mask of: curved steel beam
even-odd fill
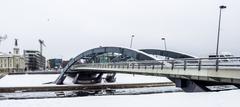
[[[164,56],[176,59],[177,58],[196,58],[196,57],[182,53],[170,51],[168,51],[157,49],[141,49],[139,50],[149,54],[156,55]]]
[[[60,75],[55,82],[57,83],[55,84],[62,84],[65,78],[65,74],[75,63],[81,59],[88,57],[92,57],[99,54],[108,53],[119,53],[123,55],[132,57],[137,60],[157,60],[157,58],[153,57],[153,56],[146,53],[145,52],[133,49],[121,47],[100,47],[92,49],[91,49],[84,52],[80,54],[74,58],[70,60],[70,61],[65,67],[61,73]]]

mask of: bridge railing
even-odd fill
[[[74,65],[73,68],[76,67],[85,67],[100,68],[104,68],[129,69],[173,69],[171,70],[177,69],[181,69],[185,70],[190,69],[196,69],[200,71],[200,70],[205,69],[214,69],[217,71],[222,68],[239,68],[240,70],[240,57],[231,57],[227,58],[196,58],[178,59],[160,60],[156,60],[138,61],[132,61],[120,62],[102,63],[94,63],[82,64]]]

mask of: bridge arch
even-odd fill
[[[91,58],[97,55],[98,55],[111,52],[114,53],[119,53],[123,55],[129,56],[137,60],[157,60],[159,60],[152,55],[159,55],[168,57],[176,59],[177,58],[195,58],[194,56],[186,55],[186,54],[169,51],[150,49],[137,50],[128,48],[118,47],[99,47],[97,48],[91,49],[84,52],[80,54],[71,60],[63,70],[60,75],[55,82],[57,83],[55,84],[62,84],[67,74],[66,74],[74,64],[78,62],[78,60],[86,58]],[[231,83],[222,81],[217,77],[218,78],[212,77],[208,77],[206,76],[201,74],[202,75],[197,75],[200,69],[193,71],[193,74],[189,75],[185,75],[189,73],[190,72],[186,71],[188,73],[184,74],[186,68],[183,68],[182,72],[184,73],[180,74],[179,73],[180,69],[176,69],[173,73],[174,61],[173,59],[172,68],[168,67],[165,72],[161,74],[161,71],[159,74],[166,76],[168,78],[176,84],[176,86],[181,88],[185,91],[189,92],[198,91],[209,91],[206,86],[217,85],[235,85],[239,88],[239,84],[232,83],[233,81],[231,78]],[[86,74],[91,74],[91,71],[96,70],[100,71],[97,73],[108,73],[106,72],[102,72],[107,69],[101,69],[101,66],[100,69],[82,69],[82,71],[88,73]],[[197,58],[196,59],[198,64],[198,68],[201,68],[201,65],[202,61]],[[138,72],[141,67],[138,67],[136,71],[132,72],[133,74],[137,72]],[[142,69],[146,69],[146,65],[142,65]],[[128,68],[130,63],[126,62],[126,66],[127,64]],[[152,68],[149,69],[154,69],[155,64],[154,63]],[[207,77],[207,80],[211,80],[210,82],[206,81],[206,77]],[[183,67],[186,67],[186,63],[185,65],[184,63]],[[207,72],[211,69],[207,68]],[[132,71],[124,71],[128,73]],[[162,68],[161,66],[161,70],[166,70]],[[185,63],[187,59],[185,59],[184,62]],[[142,72],[138,73],[142,75]],[[98,74],[101,75],[99,76],[98,77],[102,76],[102,74]],[[204,78],[199,78],[202,76]],[[134,66],[131,68],[134,69]],[[206,74],[210,74],[208,73],[203,73]],[[80,75],[82,74],[78,74],[76,75]],[[148,63],[151,64],[152,62]],[[212,74],[215,74],[215,70],[214,73]],[[139,62],[142,63],[141,61]],[[114,63],[109,63],[112,64]],[[91,65],[93,64],[88,64]],[[156,75],[158,74],[153,74]],[[222,78],[225,79],[227,78]]]
[[[149,54],[156,55],[164,56],[175,59],[180,58],[197,58],[194,56],[178,52],[171,51],[167,50],[166,52],[166,50],[154,49],[141,49],[139,50]]]
[[[69,71],[71,67],[81,59],[87,58],[91,58],[97,55],[103,54],[106,53],[118,53],[123,55],[126,56],[134,58],[136,60],[157,60],[157,58],[153,57],[153,56],[146,53],[142,51],[137,50],[129,48],[121,47],[97,47],[99,48],[94,48],[86,51],[78,55],[74,58],[70,60],[70,61],[64,68],[60,75],[55,82],[57,83],[55,84],[62,84],[65,78],[65,73]]]

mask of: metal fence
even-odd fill
[[[73,68],[78,67],[82,67],[101,68],[105,68],[132,69],[172,69],[170,70],[179,69],[187,70],[190,69],[196,69],[200,71],[200,70],[205,69],[214,69],[217,71],[222,68],[239,68],[240,70],[240,57],[229,57],[227,58],[194,58],[178,59],[160,60],[155,60],[137,61],[131,61],[121,62],[103,63],[96,63],[78,64],[73,66]]]

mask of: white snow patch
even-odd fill
[[[119,83],[144,83],[159,82],[171,82],[170,80],[165,77],[151,76],[136,75],[128,74],[117,74],[116,77],[117,77],[116,82]]]
[[[45,83],[54,81],[59,76],[54,74],[42,75],[31,75],[25,74],[27,75],[7,75],[1,79],[0,80],[0,87],[11,87],[24,86],[22,87],[27,86],[39,86],[44,84]]]
[[[182,93],[184,92],[174,93],[155,94],[147,95],[140,95],[112,96],[95,96],[85,97],[67,98],[45,99],[40,99],[20,100],[6,100],[0,101],[0,103],[1,107],[55,107],[61,107],[78,106],[99,107],[153,107],[238,107],[239,105],[240,94],[240,90],[232,90],[234,91],[214,92],[192,93]]]
[[[56,80],[56,78],[60,75],[56,74],[37,74],[31,75],[25,74],[27,75],[8,75],[0,79],[0,87],[13,87],[22,86],[20,87],[29,86],[37,86],[46,85],[44,86],[51,85],[55,85],[53,84],[43,84],[45,83],[52,82]],[[117,74],[116,77],[117,79],[115,83],[147,83],[164,82],[169,82],[171,81],[164,77],[150,76],[134,75],[124,74]],[[68,77],[68,78],[65,79],[64,84],[67,85],[73,85],[72,82],[73,79]]]

